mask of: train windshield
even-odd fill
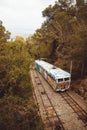
[[[69,81],[69,78],[64,78],[65,81]]]
[[[57,80],[59,81],[57,82],[62,82],[63,80],[63,78],[61,78]]]

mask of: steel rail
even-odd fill
[[[41,95],[41,93],[38,87],[38,82],[36,80],[38,77],[39,76],[35,76],[35,80],[37,88],[42,102],[46,115],[46,117],[49,122],[50,128],[53,130],[53,126],[49,118],[48,113],[45,107],[43,99]],[[35,72],[34,75],[36,74]]]
[[[62,93],[60,93],[60,94],[67,103],[68,105],[69,103],[69,105],[78,116],[79,118],[80,119],[84,122],[82,123],[87,123],[87,113],[75,100],[66,92]]]
[[[57,118],[58,121],[58,126],[57,126],[58,128],[55,128],[59,130],[65,130],[65,128],[64,128],[63,123],[61,121],[44,87],[44,85],[42,84],[41,79],[40,80],[39,73],[37,71],[36,73],[39,80],[40,86],[42,86],[43,89],[45,93],[45,95],[47,98],[51,106],[50,106],[54,112],[56,116],[55,117]],[[45,108],[45,104],[44,104],[43,98],[39,89],[39,87],[37,87],[40,94],[41,100],[42,100],[43,106],[44,106],[47,116],[49,116],[46,108]],[[54,127],[56,127],[50,123],[52,127],[52,130],[54,130]],[[54,116],[53,119],[56,125],[56,121],[54,119]],[[50,120],[50,118],[52,118],[52,117],[48,117],[49,119]],[[50,121],[51,122],[51,121]],[[59,128],[59,129],[58,128]]]

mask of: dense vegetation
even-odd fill
[[[18,35],[14,41],[9,41],[10,35],[11,33],[5,29],[1,20],[0,22],[0,130],[43,130],[43,125],[41,119],[38,114],[38,106],[35,105],[33,98],[33,89],[31,84],[30,73],[29,75],[30,65],[33,59],[36,59],[44,57],[44,58],[48,58],[48,61],[51,62],[57,66],[62,68],[68,71],[70,71],[70,66],[72,62],[72,74],[73,78],[77,78],[86,76],[87,74],[87,5],[83,4],[83,0],[78,0],[77,6],[73,8],[74,7],[69,7],[64,1],[60,0],[61,1],[61,5],[60,5],[56,2],[54,6],[50,6],[45,9],[42,13],[43,17],[47,18],[46,19],[39,30],[38,28],[35,33],[31,36],[27,37],[26,42],[23,37],[19,36]]]
[[[68,71],[70,71],[70,66],[72,63],[72,74],[73,78],[85,77],[83,76],[87,75],[87,4],[86,6],[83,2],[83,0],[78,0],[77,2],[77,6],[75,7],[69,7],[64,1],[60,0],[61,4],[60,6],[57,2],[56,2],[54,6],[51,6],[51,5],[48,7],[42,12],[44,18],[45,17],[46,19],[44,23],[43,23],[40,29],[37,29],[35,34],[27,39],[27,41],[30,53],[36,58],[42,57],[46,57],[50,61],[59,67],[60,67]]]
[[[29,72],[30,62],[31,64],[32,59],[28,53],[26,43],[22,37],[17,36],[14,42],[11,42],[7,40],[10,38],[10,34],[5,28],[1,21],[0,28],[0,130],[42,130],[43,128],[42,122],[38,114],[38,108],[35,104],[33,98],[32,87]]]

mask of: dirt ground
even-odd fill
[[[79,94],[82,98],[83,96],[83,99],[87,101],[87,77],[83,78],[85,79],[81,79],[74,81],[72,81],[71,89],[75,91],[77,94],[78,92],[78,96]]]

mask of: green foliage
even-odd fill
[[[23,38],[18,36],[15,40],[14,42],[9,42],[1,44],[0,45],[0,130],[43,130],[43,126],[42,121],[39,115],[38,114],[38,108],[35,104],[33,98],[32,88],[30,74],[29,75],[30,66],[32,59],[28,52],[27,46],[26,43]]]
[[[49,7],[45,9],[42,13],[43,17],[47,17],[45,16],[49,17],[52,16],[53,12],[52,10],[52,6],[50,4]]]
[[[71,8],[67,5],[66,1],[60,0],[61,4],[59,7],[58,3],[56,3],[54,4],[56,5],[47,7],[42,13],[44,18],[45,17],[46,17],[46,21],[42,24],[41,28],[36,31],[32,38],[34,39],[34,43],[35,43],[31,48],[30,50],[33,50],[32,52],[34,52],[39,55],[36,57],[40,57],[42,56],[47,57],[53,61],[57,66],[62,68],[68,71],[70,70],[70,66],[71,60],[73,63],[73,69],[72,74],[74,78],[77,77],[85,76],[87,73],[87,32],[87,8],[85,4],[80,0],[78,0],[77,7],[71,7]],[[37,49],[35,49],[35,52],[32,48],[34,47],[37,46]],[[49,57],[48,55],[45,55],[49,53]],[[35,44],[38,43],[37,45]],[[44,43],[44,48],[43,46]],[[50,45],[50,50],[49,48]],[[46,54],[44,55],[41,54]]]
[[[28,37],[25,42],[24,38],[20,36],[17,36],[14,42],[6,42],[9,38],[10,34],[5,28],[2,24],[1,20],[0,22],[0,129],[3,130],[43,130],[43,127],[41,119],[38,115],[38,109],[34,102],[33,101],[31,81],[29,73],[30,67],[31,62],[35,59],[46,57],[50,60],[48,61],[54,61],[55,65],[68,71],[69,72],[71,60],[73,65],[72,70],[72,75],[75,79],[76,78],[87,75],[87,7],[82,2],[82,0],[78,0],[78,3],[76,8],[68,8],[68,7],[65,2],[61,1],[61,5],[60,7],[57,3],[53,6],[50,6],[45,9],[42,13],[45,18],[46,16],[46,20],[42,25],[40,29],[37,29],[33,36]]]
[[[34,104],[33,100],[24,100],[19,97],[15,96],[17,97],[10,96],[8,97],[6,96],[2,99],[0,99],[0,129],[3,130],[42,130],[42,126],[39,125],[39,123],[42,124],[41,120],[37,114],[38,109],[36,105]]]
[[[16,36],[15,41],[16,42],[21,43],[25,43],[25,41],[23,37],[21,36]]]
[[[38,29],[34,35],[28,38],[27,38],[26,42],[27,42],[28,51],[32,58],[33,59],[37,59],[43,57],[49,57],[51,53],[52,49],[52,46],[49,44],[47,44],[47,41],[43,42],[44,38],[43,39],[43,34],[41,34],[41,30]],[[49,48],[50,51],[48,51]]]
[[[84,0],[77,0],[77,4],[78,6],[82,6],[84,4]]]
[[[26,50],[26,46],[22,44],[14,43],[7,43],[5,44],[0,46],[0,48],[2,48],[0,52],[0,61],[1,65],[0,66],[0,70],[1,84],[2,84],[4,84],[0,86],[0,88],[4,88],[3,89],[4,94],[10,94],[7,92],[12,91],[10,92],[14,94],[13,95],[17,94],[18,92],[18,95],[24,96],[25,95],[21,93],[25,92],[23,91],[28,88],[32,89],[31,88],[29,84],[28,85],[29,78],[30,80],[29,75],[29,67],[31,60],[27,51]],[[2,82],[3,79],[3,83]],[[24,90],[23,89],[24,87]]]
[[[82,19],[85,23],[87,26],[87,4],[83,5],[81,5],[78,10],[78,16],[77,14],[78,19]]]
[[[0,44],[6,42],[10,37],[10,32],[8,31],[6,31],[5,27],[1,24],[3,24],[1,20],[0,21]]]

